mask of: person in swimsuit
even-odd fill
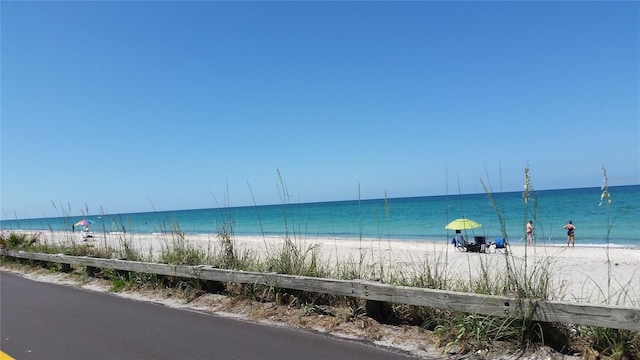
[[[575,240],[574,233],[576,228],[573,224],[571,220],[570,220],[568,224],[563,227],[563,228],[567,230],[567,245],[568,247],[570,243],[574,248],[575,244]]]
[[[534,230],[533,221],[530,220],[527,224],[526,227],[526,233],[528,244],[529,245],[533,245],[534,240],[533,231]]]

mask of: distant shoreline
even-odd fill
[[[464,237],[485,236],[488,241],[507,236],[512,246],[523,244],[525,219],[534,221],[536,241],[539,245],[560,246],[566,243],[566,232],[562,227],[571,219],[577,227],[576,242],[577,246],[612,247],[640,247],[640,233],[636,225],[640,212],[640,186],[624,186],[611,189],[613,201],[611,208],[599,206],[600,188],[539,191],[535,203],[523,204],[521,192],[495,193],[490,197],[484,194],[442,197],[421,197],[315,203],[300,203],[263,206],[216,208],[109,215],[67,216],[29,220],[2,220],[0,226],[1,230],[36,229],[43,231],[72,231],[72,225],[81,220],[89,220],[93,231],[107,233],[125,232],[146,235],[157,233],[184,232],[193,236],[214,236],[223,231],[239,236],[282,236],[318,238],[342,238],[350,240],[371,239],[382,241],[445,241],[453,236],[453,230],[445,230],[445,225],[457,218],[466,217],[482,225],[474,230],[463,231]]]
[[[412,238],[391,237],[387,238],[359,237],[324,235],[323,234],[312,236],[309,235],[289,234],[290,239],[303,238],[308,240],[319,239],[323,240],[328,239],[339,241],[387,242],[408,243],[414,242],[419,244],[440,243],[449,243],[450,240],[433,238],[433,237],[420,239]],[[602,243],[595,243],[591,240],[576,239],[575,247],[586,248],[605,248],[640,249],[640,242],[638,245],[625,243],[619,243],[614,239],[611,238],[608,245],[603,238]],[[106,233],[106,235],[112,237],[116,236],[155,237],[170,237],[178,234],[177,233],[165,232],[133,232],[111,231]],[[71,236],[79,235],[81,228],[74,232],[68,231],[55,231],[39,229],[26,230],[22,229],[9,230],[5,229],[0,229],[0,231],[36,234],[36,233],[47,234],[57,234],[56,236],[67,233]],[[249,233],[247,234],[234,234],[232,237],[245,238],[283,239],[286,234],[253,234]],[[536,241],[534,247],[566,247],[565,240],[557,240],[553,242],[545,241]],[[219,233],[196,233],[182,232],[187,237],[216,239]],[[522,238],[515,241],[511,240],[510,245],[516,247],[525,247],[526,243]],[[105,233],[101,231],[92,231],[94,234],[103,236]],[[495,237],[488,237],[487,241],[492,243]],[[635,240],[626,240],[626,242],[631,242]]]

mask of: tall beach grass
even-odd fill
[[[278,172],[284,215],[283,234],[276,246],[263,235],[264,248],[260,249],[242,248],[236,239],[230,214],[218,223],[217,236],[203,244],[192,239],[175,223],[158,223],[162,241],[161,249],[142,250],[134,232],[117,233],[118,245],[113,248],[106,240],[109,230],[103,229],[104,242],[78,243],[70,236],[59,243],[49,243],[38,234],[7,232],[0,234],[0,248],[139,261],[152,261],[180,265],[210,265],[225,269],[265,272],[340,279],[363,279],[379,281],[389,284],[493,295],[506,295],[521,299],[559,299],[564,295],[551,287],[551,275],[557,260],[547,256],[534,263],[529,256],[530,246],[525,242],[525,257],[520,259],[508,248],[496,256],[473,258],[476,254],[455,254],[467,257],[465,265],[473,276],[460,278],[448,249],[442,253],[433,253],[419,260],[417,256],[406,264],[394,264],[391,255],[391,240],[384,230],[389,221],[389,203],[385,195],[384,216],[376,215],[380,231],[378,239],[359,238],[359,251],[355,257],[336,258],[334,263],[319,256],[319,245],[302,239],[308,237],[304,227],[288,205],[291,199],[283,175]],[[532,314],[525,314],[520,318],[501,318],[395,304],[385,304],[383,313],[375,319],[396,324],[418,325],[434,332],[444,350],[463,355],[479,349],[489,349],[498,341],[510,342],[524,349],[544,344],[551,345],[559,351],[593,353],[619,358],[640,356],[638,333],[617,330],[575,326],[568,324],[546,324],[533,321]],[[318,306],[331,305],[343,307],[348,321],[367,316],[368,308],[363,301],[345,297],[314,294],[266,286],[225,284],[214,290],[230,296],[246,297],[256,301],[268,301],[318,312]],[[100,275],[113,281],[113,290],[153,285],[188,290],[191,299],[207,289],[205,284],[194,281],[161,278],[140,274],[126,274],[105,271]],[[525,171],[523,198],[524,226],[529,217],[537,218],[536,198],[527,164]],[[480,179],[487,197],[499,221],[503,238],[509,240],[504,219],[505,215],[486,183]],[[604,291],[609,302],[630,295],[613,291],[609,274],[609,283]],[[604,168],[603,199],[608,218],[610,197]],[[607,217],[607,234],[612,228]]]

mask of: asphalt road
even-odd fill
[[[352,360],[363,359],[405,360],[409,357],[358,343],[335,339],[328,336],[291,329],[272,327],[191,311],[176,309],[156,304],[130,300],[108,294],[88,291],[67,286],[33,281],[5,272],[0,272],[0,350],[17,360],[28,359],[66,360],[135,359],[312,359]]]

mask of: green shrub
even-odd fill
[[[31,234],[29,233],[20,233],[12,232],[4,233],[4,232],[0,234],[0,248],[6,249],[17,250],[23,250],[28,248],[32,246],[38,242],[40,234],[38,233]]]

